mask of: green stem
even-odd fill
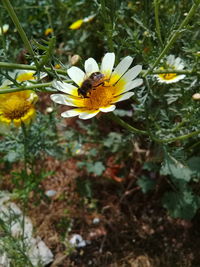
[[[108,13],[108,9],[106,7],[106,3],[105,5],[106,1],[105,0],[101,0],[101,6],[102,12],[101,12],[104,23],[105,30],[107,38],[109,51],[112,52],[114,52],[113,38],[112,36],[113,28],[113,24],[111,19]]]
[[[37,71],[37,67],[33,65],[19,64],[4,62],[0,62],[0,70],[1,68],[10,69],[16,69],[29,70],[33,70]],[[67,73],[67,71],[63,69],[55,69],[53,70],[57,72],[55,73],[66,75]],[[52,71],[52,69],[48,67],[44,67],[43,71],[50,72],[48,71]]]
[[[9,0],[2,0],[4,5],[8,12],[19,33],[21,38],[24,43],[25,46],[29,53],[32,57],[37,67],[38,63],[37,60],[36,60],[34,52],[30,43],[27,37],[25,32],[22,27],[14,10]]]
[[[153,71],[153,69],[157,66],[160,61],[168,51],[172,45],[178,38],[184,28],[189,22],[190,20],[196,12],[200,3],[200,0],[196,0],[192,6],[188,14],[182,22],[179,27],[174,33],[167,44],[164,48],[163,50],[157,59],[154,63],[152,67],[145,72],[144,77],[146,77],[149,73]]]
[[[159,17],[159,0],[154,0],[154,9],[155,17],[156,29],[159,41],[161,45],[162,46],[163,46],[163,42],[162,40],[160,28]]]
[[[0,37],[1,37],[3,46],[3,49],[6,55],[7,58],[7,52],[6,43],[5,36],[3,30],[2,15],[1,13],[0,15],[0,28],[2,33]]]
[[[27,131],[26,125],[22,122],[21,125],[22,132],[23,136],[24,154],[24,169],[25,175],[21,176],[23,177],[23,187],[22,189],[25,193],[26,191],[26,183],[29,178],[28,171],[28,158],[29,154],[28,147],[28,140],[29,142]],[[21,236],[23,247],[23,251],[27,250],[26,249],[25,234],[25,215],[27,208],[27,198],[23,197],[23,208],[22,231],[22,238]],[[33,266],[32,264],[29,266]]]
[[[32,90],[40,88],[48,87],[52,86],[52,82],[47,83],[35,84],[33,85],[24,87],[23,85],[23,87],[19,87],[11,88],[0,89],[0,94],[10,93],[15,92],[27,90]],[[49,92],[51,93],[55,91],[51,90],[45,90],[45,92]]]
[[[27,135],[26,125],[22,122],[21,127],[23,135],[23,139],[24,151],[24,169],[27,177],[27,169],[28,159],[27,161],[28,157],[28,153],[27,140],[28,140]]]
[[[135,128],[129,124],[124,121],[113,113],[109,113],[108,115],[110,119],[111,119],[118,124],[131,132],[135,134],[137,134],[148,135],[148,131],[147,133],[146,131]]]
[[[146,131],[135,128],[129,124],[124,121],[113,113],[109,113],[111,114],[108,114],[109,118],[110,118],[115,122],[126,129],[135,134],[139,134],[143,135],[150,136],[150,138],[154,141],[158,143],[169,143],[173,142],[187,139],[197,135],[200,134],[200,130],[192,132],[188,134],[183,135],[175,137],[163,139],[158,139],[160,138],[155,137],[150,133],[149,133]]]
[[[13,63],[4,62],[0,62],[0,69],[16,69],[29,70],[33,70],[37,71],[37,67],[34,65],[19,64]],[[200,73],[199,71],[191,70],[177,70],[171,69],[159,70],[159,69],[151,72],[151,74],[158,74],[173,73],[190,75],[194,75],[196,74],[200,75]],[[63,69],[55,69],[53,70],[57,72],[56,73],[64,75],[67,75],[67,71]],[[52,71],[52,69],[48,67],[44,67],[43,71],[50,72],[48,71]],[[142,70],[141,74],[145,74],[148,70]]]
[[[47,5],[45,8],[45,12],[47,15],[48,22],[51,28],[53,29],[53,26],[51,16],[49,12],[49,8]],[[54,35],[54,30],[53,33]]]
[[[200,75],[200,72],[199,72],[192,70],[175,70],[171,69],[159,70],[160,69],[152,71],[151,75],[152,74],[159,74],[172,73],[181,74],[192,75],[196,74]],[[142,73],[145,73],[145,71],[144,69]]]
[[[199,134],[200,134],[200,130],[196,131],[194,131],[188,134],[183,135],[175,137],[165,139],[161,139],[153,137],[152,139],[157,142],[160,143],[169,143],[181,140],[184,140],[190,138]]]

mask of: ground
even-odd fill
[[[178,219],[173,219],[167,215],[166,210],[162,208],[160,201],[160,197],[166,184],[165,179],[158,177],[160,181],[156,190],[144,195],[136,184],[136,178],[130,174],[127,180],[123,182],[119,182],[103,177],[87,176],[86,178],[84,171],[78,172],[76,166],[76,159],[72,159],[61,162],[50,157],[45,159],[45,168],[55,172],[41,183],[44,190],[53,189],[57,191],[56,195],[50,199],[37,201],[37,194],[31,193],[28,213],[35,227],[36,231],[46,243],[52,251],[55,256],[55,261],[51,266],[113,266],[150,267],[165,266],[198,267],[200,261],[199,250],[200,240],[198,237],[200,232],[199,227],[199,219],[198,215],[194,218],[192,222]],[[87,199],[79,194],[77,188],[77,179],[80,181],[87,178],[93,185],[93,195],[91,200]],[[75,233],[80,235],[89,242],[85,247],[76,249],[71,249],[67,241]],[[99,222],[94,225],[93,218],[98,218]]]

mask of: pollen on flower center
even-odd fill
[[[89,98],[84,98],[84,104],[88,109],[95,110],[100,108],[101,107],[107,106],[113,103],[116,92],[122,88],[124,84],[123,79],[119,80],[116,84],[116,82],[119,78],[118,75],[113,75],[113,76],[109,81],[107,77],[104,78],[104,80],[99,86],[95,87],[89,92],[88,97]]]
[[[97,87],[93,89],[92,89],[89,95],[89,97],[84,99],[85,101],[85,106],[89,108],[90,109],[97,109],[100,107],[105,106],[110,104],[113,97],[113,89],[112,85],[101,85]]]
[[[7,100],[3,103],[1,105],[1,109],[4,116],[5,117],[11,120],[18,119],[22,118],[29,110],[32,106],[30,102],[29,102],[25,99],[20,99],[18,96],[14,95]]]

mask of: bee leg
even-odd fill
[[[110,87],[108,86],[110,85],[106,86],[105,84],[105,81],[107,82],[109,82],[110,79],[108,79],[104,80],[103,85],[103,87]]]
[[[104,86],[104,82],[102,82],[98,84],[94,86],[93,85],[93,89],[97,89],[95,88],[100,86],[100,85]]]

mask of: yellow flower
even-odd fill
[[[36,113],[34,105],[37,100],[37,96],[34,92],[30,90],[26,90],[26,91],[15,92],[11,93],[1,94],[0,97],[0,122],[9,125],[12,123],[17,127],[21,126],[22,123],[27,124],[29,124],[34,117]]]
[[[80,28],[82,25],[84,21],[82,20],[84,19],[80,19],[76,21],[69,26],[69,29],[75,30]]]
[[[46,37],[47,35],[48,37],[48,35],[53,33],[53,29],[51,28],[47,28],[44,33]]]
[[[9,28],[9,25],[8,24],[4,24],[1,28],[0,26],[0,35],[4,34],[5,32],[6,34]]]
[[[55,64],[54,68],[56,69],[60,69],[61,67],[61,65],[59,64]]]
[[[83,18],[85,19],[80,19],[76,21],[69,26],[69,29],[75,30],[80,28],[81,27],[83,23],[87,23],[92,21],[95,17],[97,15],[92,15],[90,16]]]
[[[22,123],[29,124],[34,117],[36,113],[35,104],[38,98],[36,93],[31,90],[27,90],[23,91],[15,92],[12,93],[0,94],[0,123],[4,123],[8,125],[12,123],[18,128]],[[21,71],[11,72],[8,74],[19,83],[31,84],[30,81],[37,81],[37,76],[35,71],[19,70]],[[12,81],[8,80],[4,80],[0,89],[1,90],[8,88],[12,85]],[[40,78],[41,79],[47,75],[45,73],[41,73]]]
[[[115,103],[125,100],[130,98],[134,93],[129,91],[136,87],[140,86],[143,82],[143,80],[139,78],[135,79],[142,70],[142,66],[138,65],[129,69],[130,66],[133,60],[130,56],[125,57],[117,66],[113,72],[115,57],[115,53],[108,53],[103,57],[100,69],[97,63],[93,58],[90,58],[85,61],[85,72],[74,66],[67,70],[69,77],[78,85],[76,86],[58,81],[53,81],[53,87],[66,94],[52,94],[51,99],[56,103],[75,107],[75,108],[64,112],[60,115],[63,117],[73,117],[78,115],[80,119],[88,119],[93,117],[100,112],[111,112],[116,108]]]
[[[177,82],[184,78],[185,78],[185,76],[184,74],[170,73],[165,73],[161,74],[155,75],[157,79],[160,83],[166,83],[168,84]],[[169,55],[167,58],[166,62],[166,66],[164,67],[160,67],[160,70],[164,70],[168,68],[168,69],[179,70],[183,70],[184,66],[183,62],[182,62],[181,58],[177,57],[176,59],[174,55]]]

